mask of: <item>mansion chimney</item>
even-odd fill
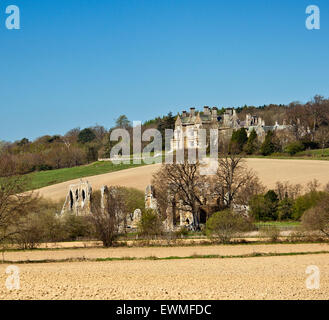
[[[208,106],[204,106],[204,115],[210,115],[210,108]]]
[[[213,119],[217,119],[218,115],[218,109],[215,107],[213,107],[212,110],[212,117]]]
[[[193,117],[195,116],[195,108],[190,108],[190,116]]]
[[[187,112],[185,111],[182,112],[182,117],[186,117],[187,116]]]

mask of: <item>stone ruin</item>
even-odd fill
[[[69,191],[62,210],[62,214],[68,212],[80,216],[88,215],[92,214],[91,209],[91,205],[93,200],[92,195],[92,188],[88,181],[82,181],[81,179],[80,183],[69,186]],[[184,205],[180,198],[179,200],[173,191],[169,191],[167,198],[166,219],[164,222],[164,226],[167,231],[172,231],[183,227],[191,229],[194,221],[193,215],[190,208]],[[142,211],[138,207],[133,213],[122,213],[125,215],[122,220],[121,230],[136,230],[141,219],[142,215]],[[159,214],[157,201],[154,187],[150,185],[146,187],[145,196],[145,209],[150,209]],[[216,211],[217,207],[216,198],[210,203],[199,207],[199,222],[202,224],[206,223],[209,216]],[[106,197],[108,197],[109,189],[106,185],[101,188],[101,208],[105,209]],[[234,210],[241,213],[245,212],[249,209],[241,206],[236,206]]]
[[[92,195],[92,188],[88,181],[79,180],[81,181],[77,184],[69,185],[69,190],[67,195],[62,209],[61,214],[69,213],[73,214],[77,216],[84,216],[92,214],[91,205],[93,200]],[[136,209],[133,213],[129,213],[122,219],[122,224],[119,228],[123,231],[124,228],[131,229],[137,229],[138,224],[141,220],[142,212],[140,209]],[[101,194],[101,208],[105,210],[107,199],[109,195],[110,190],[107,186],[103,186],[100,190]],[[152,202],[151,209],[156,208],[156,201],[154,198],[150,201]]]
[[[167,231],[172,231],[182,227],[191,228],[194,221],[193,215],[189,207],[183,205],[183,203],[181,200],[177,199],[174,193],[169,191],[167,199],[166,219],[164,222],[164,226]],[[146,189],[145,196],[145,208],[155,210],[158,214],[158,209],[156,197],[153,185],[149,185]],[[201,222],[205,222],[206,217],[201,218],[206,214],[204,210],[200,208],[200,216],[199,218]]]
[[[78,216],[86,215],[90,214],[91,208],[91,204],[92,188],[88,181],[84,182],[80,179],[80,183],[71,185],[69,187],[69,191],[66,197],[64,205],[61,213],[63,214],[66,212],[71,212]]]

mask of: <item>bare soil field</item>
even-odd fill
[[[74,259],[121,258],[142,258],[155,257],[159,258],[174,257],[189,257],[195,255],[209,255],[232,256],[245,255],[259,253],[290,253],[313,252],[320,252],[329,251],[329,243],[323,243],[321,244],[270,244],[248,245],[222,245],[200,246],[174,247],[134,247],[130,248],[126,247],[118,248],[97,248],[53,250],[19,251],[9,252],[5,253],[5,260],[14,262],[21,261],[63,260],[66,259]]]
[[[305,160],[295,160],[291,159],[287,160],[271,159],[246,159],[247,166],[257,172],[261,180],[268,188],[272,188],[277,181],[304,184],[314,179],[318,179],[324,185],[329,182],[329,161]],[[100,189],[102,185],[133,187],[144,191],[147,185],[151,182],[152,176],[159,168],[162,164],[157,164],[124,170],[86,178],[91,184],[94,190]],[[70,184],[77,183],[79,179],[54,185],[37,190],[41,196],[57,201],[65,198],[68,188]]]
[[[250,258],[177,260],[149,261],[76,262],[72,263],[34,264],[19,265],[20,271],[20,283],[21,289],[16,291],[8,291],[5,286],[6,274],[6,265],[0,266],[0,299],[163,299],[167,300],[174,299],[329,299],[329,254],[318,255]],[[305,271],[309,265],[317,265],[321,273],[320,290],[308,290],[305,283],[308,276]]]

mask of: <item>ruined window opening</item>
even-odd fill
[[[79,193],[77,189],[76,191],[76,200],[80,199],[79,198]]]
[[[205,211],[201,209],[200,212],[200,223],[204,224],[205,223],[207,222],[207,213]]]
[[[70,208],[72,211],[73,207],[73,195],[71,190],[70,192]]]
[[[82,198],[84,202],[86,198],[86,196],[85,192],[83,189],[82,192]]]

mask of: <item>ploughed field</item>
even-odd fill
[[[297,244],[279,245],[250,245],[195,247],[147,248],[89,249],[74,249],[87,259],[99,257],[148,257],[152,255],[159,257],[179,256],[186,257],[196,254],[202,255],[215,254],[226,256],[231,255],[241,255],[253,253],[271,253],[314,252],[312,254],[265,257],[211,258],[152,260],[89,261],[15,264],[20,268],[20,290],[10,291],[5,287],[6,275],[5,271],[8,264],[0,265],[0,299],[329,299],[329,254],[313,254],[317,252],[328,251],[329,244]],[[307,278],[306,269],[310,264],[318,267],[320,271],[320,289],[316,290],[307,289],[305,282]],[[36,251],[32,253],[44,255],[44,259],[72,257],[73,250],[55,250],[53,251]],[[15,258],[13,252],[5,255],[6,259]],[[39,258],[28,252],[30,259]],[[24,252],[20,257],[24,260]]]
[[[303,185],[312,180],[317,179],[324,185],[329,182],[329,161],[313,160],[296,160],[290,159],[284,160],[280,159],[256,159],[251,158],[246,160],[246,164],[258,174],[262,182],[269,188],[274,187],[277,181],[288,181],[294,184],[299,183]],[[152,175],[160,168],[161,164],[150,165],[103,174],[86,178],[91,184],[94,190],[100,189],[102,185],[133,187],[144,191],[147,185],[151,184]],[[80,181],[77,179],[46,187],[38,190],[37,190],[42,196],[56,201],[65,198],[69,185]]]

